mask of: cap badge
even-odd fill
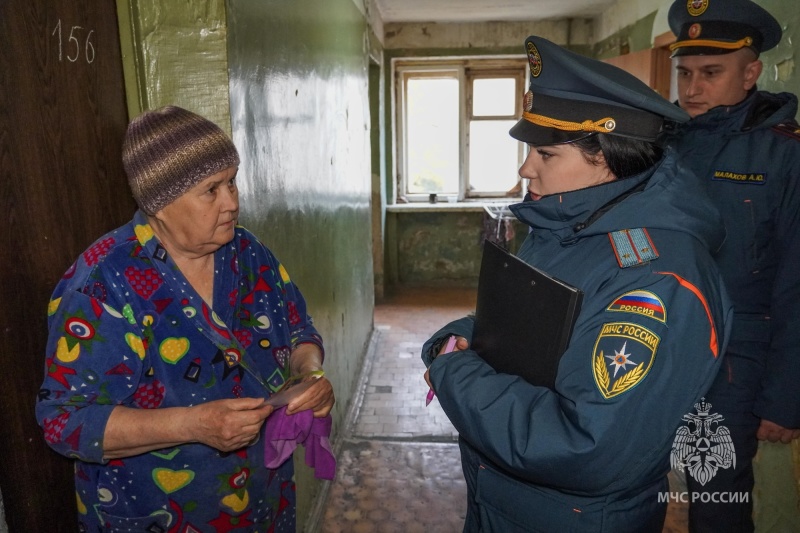
[[[533,94],[531,91],[527,91],[524,96],[523,101],[523,107],[524,111],[529,112],[532,110],[533,106]]]
[[[692,39],[695,39],[700,36],[702,29],[701,24],[697,23],[693,23],[688,30],[688,37]]]
[[[536,78],[541,74],[542,70],[542,59],[540,54],[534,43],[529,41],[527,44],[527,48],[530,67],[532,77]]]
[[[690,15],[695,16],[699,16],[703,14],[707,9],[709,4],[709,0],[687,0],[687,9]]]

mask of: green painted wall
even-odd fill
[[[800,54],[800,11],[796,0],[756,0],[757,3],[771,12],[781,24],[783,31],[782,40],[776,48],[763,54],[761,58],[764,63],[764,70],[758,84],[759,88],[775,92],[787,91],[800,95],[800,72],[796,67]]]
[[[196,111],[230,130],[243,158],[239,176],[242,224],[252,230],[275,252],[305,295],[316,325],[326,340],[326,371],[336,390],[337,402],[333,412],[335,433],[341,431],[372,329],[373,301],[370,200],[370,157],[366,27],[364,15],[352,0],[307,1],[187,0],[117,0],[119,13],[128,105],[132,117],[144,110],[171,103]],[[295,458],[298,483],[298,531],[302,529],[321,487],[298,453]]]
[[[117,0],[126,89],[130,117],[135,117],[143,111],[169,104],[179,105],[202,115],[217,123],[226,131],[230,131],[228,88],[227,32],[224,0],[200,0],[189,2],[178,0]]]
[[[276,253],[303,292],[327,347],[326,373],[334,384],[338,400],[333,413],[336,431],[342,428],[350,393],[354,390],[373,325],[373,283],[370,198],[371,191],[368,82],[368,58],[365,47],[367,29],[364,17],[351,0],[310,1],[262,0],[229,0],[228,5],[228,51],[232,131],[242,159],[239,182],[243,224],[255,232]],[[307,516],[318,485],[308,468],[298,468],[298,518]]]

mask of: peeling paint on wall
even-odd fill
[[[794,61],[792,57],[781,61],[774,65],[774,72],[773,81],[784,83],[789,82],[794,74]]]

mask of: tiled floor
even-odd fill
[[[460,532],[463,524],[466,490],[461,471],[455,431],[436,400],[425,408],[426,385],[423,380],[424,366],[419,357],[422,345],[429,336],[449,321],[463,316],[474,309],[475,291],[459,289],[414,290],[388,296],[375,310],[376,340],[365,369],[367,376],[349,434],[344,437],[338,459],[337,477],[329,489],[319,528],[320,533],[416,532],[437,533]],[[686,531],[685,508],[670,507],[664,533],[681,533]]]

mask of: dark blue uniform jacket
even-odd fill
[[[800,428],[800,396],[797,392],[800,381],[800,138],[794,118],[797,111],[797,97],[787,93],[755,92],[737,106],[715,108],[683,125],[669,139],[684,162],[692,168],[722,214],[727,230],[727,240],[718,257],[718,264],[735,307],[735,317],[729,354],[750,359],[762,368],[761,388],[756,398],[755,415],[789,428]]]
[[[674,179],[683,170],[669,152],[655,168],[639,176],[511,206],[513,213],[533,230],[517,253],[523,260],[585,291],[584,302],[566,353],[560,361],[555,390],[534,386],[514,375],[498,374],[471,349],[431,359],[433,345],[451,332],[471,339],[473,320],[469,317],[447,324],[424,345],[422,355],[442,406],[471,454],[463,454],[465,476],[478,484],[469,505],[480,507],[481,531],[557,531],[602,532],[641,531],[642,525],[663,513],[670,448],[683,417],[709,387],[719,367],[732,319],[731,306],[711,254],[724,241],[724,229],[716,210],[700,191]],[[611,244],[618,237],[648,240],[640,249],[655,248],[658,258],[622,269],[616,256],[625,256],[624,246]],[[619,233],[634,228],[646,228],[646,232]]]

